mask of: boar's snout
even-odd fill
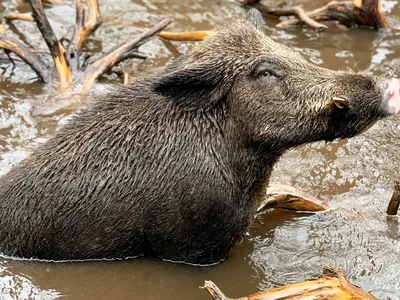
[[[393,78],[391,79],[387,79],[379,83],[378,85],[380,89],[383,96],[383,109],[389,113],[390,114],[395,114],[399,112],[400,112],[400,82],[397,78]]]

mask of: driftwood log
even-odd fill
[[[289,285],[258,293],[245,297],[237,298],[233,299],[228,297],[211,281],[206,281],[204,287],[213,298],[217,300],[299,300],[303,299],[314,300],[377,300],[377,298],[353,285],[349,282],[342,272],[329,267],[327,267],[323,270],[323,274],[317,279]]]
[[[294,18],[282,21],[275,26],[282,28],[304,24],[306,24],[318,30],[323,30],[327,28],[327,25],[320,23],[324,21],[338,21],[342,24],[349,27],[361,26],[370,27],[376,29],[388,29],[389,27],[384,15],[382,12],[380,0],[365,0],[343,1],[332,1],[320,8],[307,12],[303,10],[300,6],[294,6],[280,5],[277,7],[270,7],[264,4],[259,0],[234,0],[232,1],[256,8],[264,14],[269,16],[280,17],[289,17],[293,16]]]
[[[35,21],[46,43],[54,62],[54,65],[47,65],[39,55],[33,50],[19,41],[5,34],[3,27],[0,28],[0,48],[4,49],[6,54],[11,52],[18,56],[28,64],[36,73],[43,82],[47,84],[52,84],[60,90],[72,90],[76,93],[84,93],[91,87],[93,83],[107,71],[120,62],[129,58],[138,58],[142,59],[146,57],[144,54],[139,52],[138,48],[150,38],[154,36],[168,25],[172,20],[166,19],[160,22],[150,29],[142,33],[130,41],[115,47],[90,64],[87,63],[85,56],[81,54],[81,50],[82,46],[86,40],[101,24],[102,20],[99,7],[97,0],[86,0],[88,17],[85,21],[85,7],[82,0],[76,0],[76,19],[74,32],[66,49],[61,42],[56,36],[46,16],[41,0],[28,0],[32,10],[32,16],[10,15],[5,17],[10,20],[16,19],[27,21]]]

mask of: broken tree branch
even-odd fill
[[[74,52],[73,48],[79,53],[83,43],[101,24],[102,20],[97,0],[87,0],[88,10],[89,14],[88,19],[84,24],[84,9],[83,5],[82,0],[77,0],[76,5],[76,22],[72,41],[69,47],[71,51],[69,49],[68,53]]]
[[[42,60],[33,52],[30,49],[20,42],[14,39],[3,34],[0,34],[0,48],[6,49],[6,50],[10,51],[18,56],[26,62],[36,73],[41,79],[45,83],[51,82],[51,76],[48,68],[44,64]]]
[[[392,197],[388,205],[387,210],[387,214],[390,215],[396,215],[398,211],[400,204],[400,182],[396,182],[395,185]]]
[[[330,7],[339,3],[338,1],[332,1],[330,2],[324,6],[311,11],[306,13],[310,18],[314,18]],[[286,20],[279,23],[275,26],[282,28],[286,28],[291,26],[295,26],[302,23],[302,21],[296,18],[294,18],[292,19]]]
[[[81,92],[84,93],[89,89],[97,78],[98,78],[118,62],[121,61],[119,58],[131,52],[136,49],[150,38],[155,35],[173,21],[170,19],[165,19],[150,29],[144,32],[135,38],[131,41],[121,45],[113,49],[106,53],[101,57],[94,62],[85,70],[83,78],[84,78],[81,89]]]
[[[301,7],[297,6],[289,9],[288,7],[287,12],[289,12],[293,15],[295,15],[303,22],[311,27],[316,29],[318,31],[322,31],[328,28],[329,27],[325,25],[314,20],[309,16],[307,14]],[[276,27],[280,27],[280,24],[277,24]],[[277,15],[278,16],[279,15],[275,14],[273,15]]]
[[[284,16],[296,16],[302,21],[311,27],[316,29],[320,31],[324,30],[329,27],[314,20],[299,6],[290,7],[288,6],[273,8],[270,7],[258,2],[254,3],[252,1],[252,4],[248,4],[259,10],[261,13],[279,17]]]
[[[72,40],[69,45],[67,49],[67,57],[74,73],[79,69],[80,66],[79,61],[79,51],[82,44],[81,39],[81,32],[83,31],[85,14],[84,8],[81,0],[76,0],[76,18],[74,30]]]
[[[336,270],[331,267],[325,267],[321,276],[317,279],[289,285],[261,292],[245,297],[238,298],[235,300],[270,300],[311,299],[340,300],[338,299],[367,300],[376,300],[378,299],[366,292],[351,284],[341,271]],[[228,298],[212,281],[206,281],[204,287],[215,300],[233,300],[232,298]]]
[[[70,86],[72,79],[72,74],[70,69],[67,63],[65,55],[65,50],[61,43],[57,39],[53,30],[45,14],[43,6],[41,0],[30,0],[30,4],[32,9],[32,14],[41,33],[52,55],[57,73],[58,75],[60,88],[66,88]]]
[[[17,54],[29,64],[42,79],[46,83],[52,83],[57,82],[60,89],[72,88],[72,84],[79,86],[81,92],[86,92],[99,77],[116,64],[130,58],[146,59],[147,55],[141,52],[137,51],[138,47],[167,26],[172,21],[168,19],[161,22],[149,30],[141,34],[131,41],[113,48],[91,64],[87,65],[88,54],[79,54],[84,42],[101,24],[102,20],[97,0],[85,0],[87,4],[88,18],[85,23],[85,9],[83,4],[83,0],[77,0],[76,5],[76,22],[73,35],[70,40],[64,39],[69,43],[66,51],[62,43],[57,38],[44,12],[42,4],[42,0],[29,0],[32,10],[32,14],[33,18],[23,15],[8,15],[7,20],[18,20],[27,21],[36,23],[46,43],[54,62],[55,68],[44,67],[39,57],[35,56],[35,51],[30,49],[19,42],[4,37],[0,46],[8,54],[9,49]],[[3,28],[0,22],[0,29],[4,29]]]

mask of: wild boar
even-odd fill
[[[0,180],[0,251],[11,256],[55,260],[74,260],[155,256],[171,261],[200,265],[215,264],[227,258],[231,249],[245,234],[267,185],[274,164],[286,150],[302,144],[320,140],[331,141],[338,138],[349,138],[361,132],[378,120],[400,111],[399,80],[376,78],[368,74],[328,70],[307,62],[301,55],[263,35],[263,19],[258,11],[250,10],[246,19],[222,29],[155,74],[138,80],[128,86],[118,87],[95,99],[52,138]]]

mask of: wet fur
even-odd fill
[[[57,260],[119,258],[138,256],[157,256],[164,259],[202,265],[220,262],[228,256],[231,249],[242,237],[252,220],[258,203],[266,186],[274,164],[286,149],[308,142],[353,136],[375,121],[387,115],[381,108],[382,96],[376,85],[376,79],[368,75],[332,71],[320,68],[307,62],[298,54],[262,35],[261,15],[251,10],[248,19],[224,29],[169,65],[159,73],[137,81],[126,87],[120,87],[97,99],[86,109],[79,113],[47,143],[37,149],[34,153],[0,180],[0,250],[7,255]],[[261,84],[254,71],[265,60],[281,74],[280,78],[267,85]],[[331,100],[334,95],[347,95],[352,99],[351,108],[340,110],[333,105]]]

